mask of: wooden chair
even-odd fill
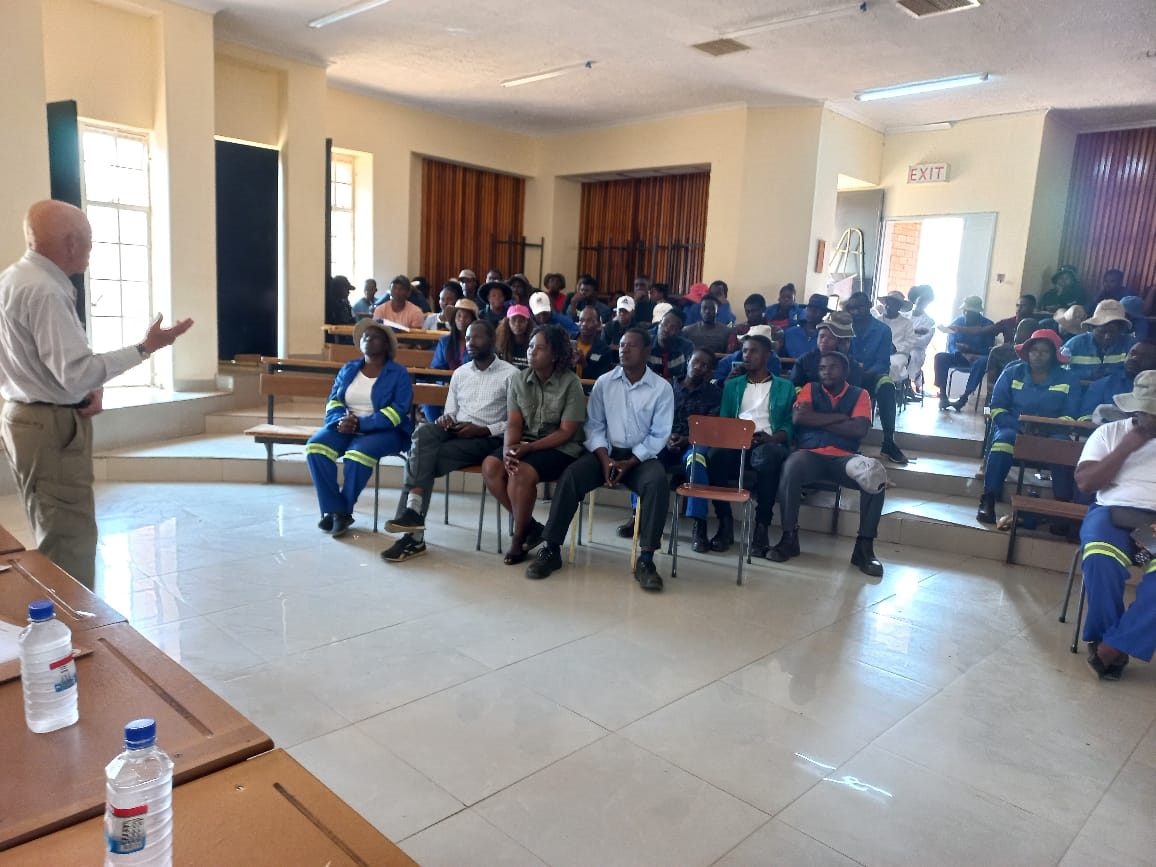
[[[1020,516],[1025,513],[1078,521],[1082,521],[1087,511],[1087,505],[1030,497],[1022,493],[1026,467],[1057,466],[1075,467],[1083,449],[1083,443],[1070,440],[1022,433],[1017,436],[1013,451],[1013,461],[1019,465],[1016,492],[1011,499],[1012,517],[1005,561],[1010,564],[1014,562],[1014,551]]]
[[[737,584],[742,585],[744,560],[748,559],[752,500],[750,491],[744,488],[744,478],[748,454],[755,431],[755,425],[753,421],[731,418],[703,416],[690,416],[689,421],[689,440],[696,453],[699,448],[724,448],[741,450],[738,479],[736,488],[697,484],[688,481],[674,489],[674,515],[672,523],[672,577],[677,577],[679,497],[699,497],[745,505],[738,565]]]

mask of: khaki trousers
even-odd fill
[[[34,531],[40,551],[89,589],[94,589],[96,549],[98,536],[93,488],[92,423],[90,418],[82,418],[75,409],[50,405],[7,402],[0,413],[0,440],[24,501],[26,513]]]

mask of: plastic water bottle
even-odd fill
[[[78,721],[77,681],[71,630],[56,618],[53,601],[45,600],[31,602],[28,608],[29,624],[18,636],[19,652],[26,724],[33,733],[47,733],[72,725]]]
[[[127,865],[172,865],[172,781],[173,763],[167,754],[156,745],[156,722],[151,719],[137,719],[127,724],[125,730],[125,750],[106,766],[106,800],[105,825],[106,848],[105,867]]]

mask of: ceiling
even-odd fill
[[[465,119],[535,135],[547,135],[733,105],[774,106],[825,103],[880,130],[1046,108],[1058,109],[1078,129],[1156,123],[1156,2],[1152,0],[982,0],[979,8],[915,20],[892,0],[868,0],[866,11],[795,24],[740,38],[752,50],[715,58],[689,47],[746,26],[817,9],[854,5],[841,0],[667,0],[655,4],[626,0],[398,0],[320,30],[306,26],[308,20],[352,4],[350,0],[182,0],[187,5],[214,10],[216,38],[326,65],[332,84]],[[870,103],[857,103],[852,96],[860,89],[973,72],[989,72],[991,81],[978,87]],[[595,65],[554,79],[506,89],[498,82],[589,60]]]

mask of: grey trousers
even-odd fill
[[[75,409],[51,405],[7,402],[0,414],[0,439],[19,490],[40,551],[89,589],[94,589],[96,553],[98,536],[93,488],[92,420],[81,417]]]
[[[413,435],[404,473],[402,494],[397,509],[397,517],[405,510],[409,492],[419,487],[423,492],[421,514],[423,518],[428,512],[434,483],[437,478],[460,468],[478,464],[502,445],[502,437],[459,438],[453,433],[434,423],[424,422],[418,426]]]
[[[875,539],[885,500],[885,493],[869,494],[860,489],[858,483],[846,475],[845,466],[851,456],[834,456],[818,454],[807,450],[797,450],[790,455],[783,466],[780,481],[778,497],[783,530],[790,531],[797,528],[802,489],[807,484],[819,481],[833,482],[848,488],[860,490],[860,519],[858,535],[870,539]]]

